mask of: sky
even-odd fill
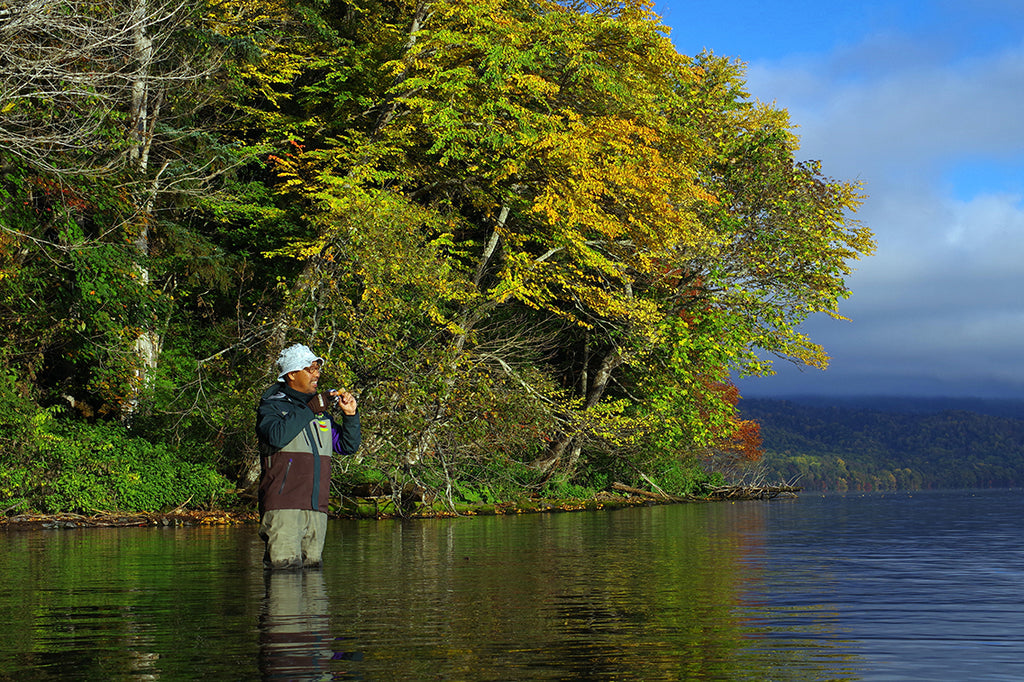
[[[1024,0],[908,0],[841,2],[766,0],[655,0],[655,10],[671,30],[670,37],[680,53],[695,54],[705,49],[747,64],[747,89],[753,98],[788,110],[801,142],[799,159],[821,159],[825,176],[863,183],[868,198],[856,216],[876,234],[876,254],[857,262],[848,283],[853,293],[839,308],[849,322],[815,317],[802,328],[832,356],[826,371],[776,361],[777,376],[737,381],[744,396],[829,395],[877,395],[1024,398]]]

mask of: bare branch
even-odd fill
[[[152,141],[154,116],[137,119],[138,112],[158,113],[159,95],[167,84],[200,79],[213,69],[196,69],[187,57],[160,61],[158,57],[177,31],[190,25],[193,4],[185,0],[111,0],[102,4],[87,0],[15,0],[5,3],[4,14],[0,19],[0,164],[4,156],[13,157],[42,172],[56,175],[70,173],[96,176],[114,173],[133,161],[138,164],[139,143]]]

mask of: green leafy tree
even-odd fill
[[[322,319],[329,306],[309,294],[324,283],[324,262],[387,263],[401,273],[418,272],[419,250],[363,252],[357,235],[363,228],[340,216],[364,216],[351,206],[370,206],[389,226],[373,237],[375,243],[408,244],[430,245],[432,285],[404,287],[424,317],[422,344],[409,343],[407,364],[439,379],[422,394],[432,396],[411,438],[395,444],[397,457],[416,462],[451,439],[440,434],[452,425],[455,378],[471,366],[525,388],[527,398],[544,406],[532,427],[549,439],[531,461],[535,469],[548,473],[561,464],[571,475],[586,444],[619,447],[645,433],[673,401],[702,405],[671,443],[689,453],[730,441],[741,424],[718,388],[728,370],[768,371],[754,354],[758,348],[820,366],[825,355],[796,331],[798,323],[816,311],[835,313],[849,261],[873,248],[869,232],[848,222],[859,198],[856,187],[821,178],[816,165],[795,162],[795,142],[783,112],[746,102],[738,65],[706,55],[693,60],[675,53],[647,3],[494,3],[437,2],[415,7],[411,34],[394,47],[400,57],[380,67],[391,74],[392,86],[363,123],[281,162],[287,188],[306,196],[321,222],[316,239],[291,252],[309,263],[291,294],[303,313],[290,319]],[[355,316],[345,326],[355,330],[368,297],[394,294],[395,278],[348,294]],[[609,390],[626,371],[657,379]],[[669,395],[654,382],[665,377],[684,389]],[[683,343],[690,351],[674,356],[666,351]],[[697,414],[710,419],[701,433],[696,428]],[[368,347],[374,340],[355,336],[355,346]],[[663,412],[651,411],[652,400],[664,403]],[[525,378],[524,364],[540,370]],[[424,217],[409,218],[414,204]]]
[[[347,3],[292,0],[225,0],[218,2],[28,0],[14,5],[19,28],[0,48],[0,138],[21,141],[0,149],[0,196],[12,205],[0,218],[0,325],[11,340],[2,359],[38,403],[70,402],[84,414],[123,417],[172,444],[211,443],[225,455],[218,464],[251,484],[257,471],[250,424],[254,386],[273,380],[272,360],[283,345],[296,340],[313,345],[329,359],[323,382],[358,390],[367,434],[358,472],[417,481],[450,497],[577,481],[599,486],[614,478],[683,490],[711,469],[756,457],[757,431],[737,414],[728,375],[769,373],[772,356],[823,367],[828,357],[798,327],[810,314],[838,314],[850,263],[873,248],[871,233],[851,218],[861,198],[859,186],[826,178],[816,162],[801,161],[785,111],[749,101],[740,64],[710,55],[680,56],[648,1],[625,0],[608,3],[511,0]],[[44,5],[61,10],[44,16],[27,10]],[[79,125],[62,143],[55,133]]]

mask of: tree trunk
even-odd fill
[[[434,439],[434,434],[446,411],[449,397],[454,384],[454,374],[459,359],[463,353],[467,336],[482,315],[483,310],[489,309],[494,306],[486,302],[473,312],[468,307],[463,310],[460,324],[461,332],[453,339],[451,365],[444,395],[439,398],[416,444],[409,452],[405,464],[415,464],[429,451]],[[493,230],[490,237],[481,254],[473,280],[474,289],[479,293],[479,286],[499,244],[499,236],[506,223],[509,213],[509,206],[503,206],[500,211],[497,224]]]
[[[404,54],[408,54],[416,44],[418,34],[427,18],[429,13],[430,2],[426,0],[420,0],[417,4],[414,12],[404,48]],[[393,118],[397,110],[397,98],[392,95],[383,108],[374,128],[373,134],[374,138]],[[403,70],[396,78],[393,85],[398,85],[408,77],[408,70]]]
[[[545,451],[543,456],[532,462],[530,466],[550,475],[568,450],[570,453],[570,462],[573,466],[578,460],[582,447],[578,442],[578,433],[565,432],[555,439]],[[588,410],[596,406],[603,397],[615,369],[621,365],[624,359],[618,348],[613,348],[602,360],[601,365],[590,383],[583,409]]]
[[[136,0],[131,19],[136,71],[131,85],[129,161],[141,184],[146,177],[155,126],[161,104],[160,97],[151,98],[151,73],[154,56],[154,45],[148,30],[149,18],[149,0]],[[134,349],[137,358],[133,391],[125,405],[123,417],[127,422],[137,410],[141,393],[145,386],[150,372],[157,364],[161,340],[153,327],[144,327],[135,342]],[[140,190],[136,204],[138,232],[133,245],[141,258],[137,270],[143,286],[149,286],[149,271],[142,263],[150,251],[150,225],[161,175],[167,164],[161,170],[151,182],[145,183],[144,193]]]

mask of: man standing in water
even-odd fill
[[[356,399],[345,391],[317,391],[323,358],[317,357],[306,345],[296,344],[282,350],[277,362],[279,370],[278,381],[263,392],[257,411],[257,432],[261,456],[261,469],[259,490],[260,534],[266,545],[264,564],[267,568],[289,568],[316,567],[321,564],[326,528],[333,453],[353,455],[360,445],[361,435]],[[342,421],[340,426],[327,411],[332,402],[342,410]]]

